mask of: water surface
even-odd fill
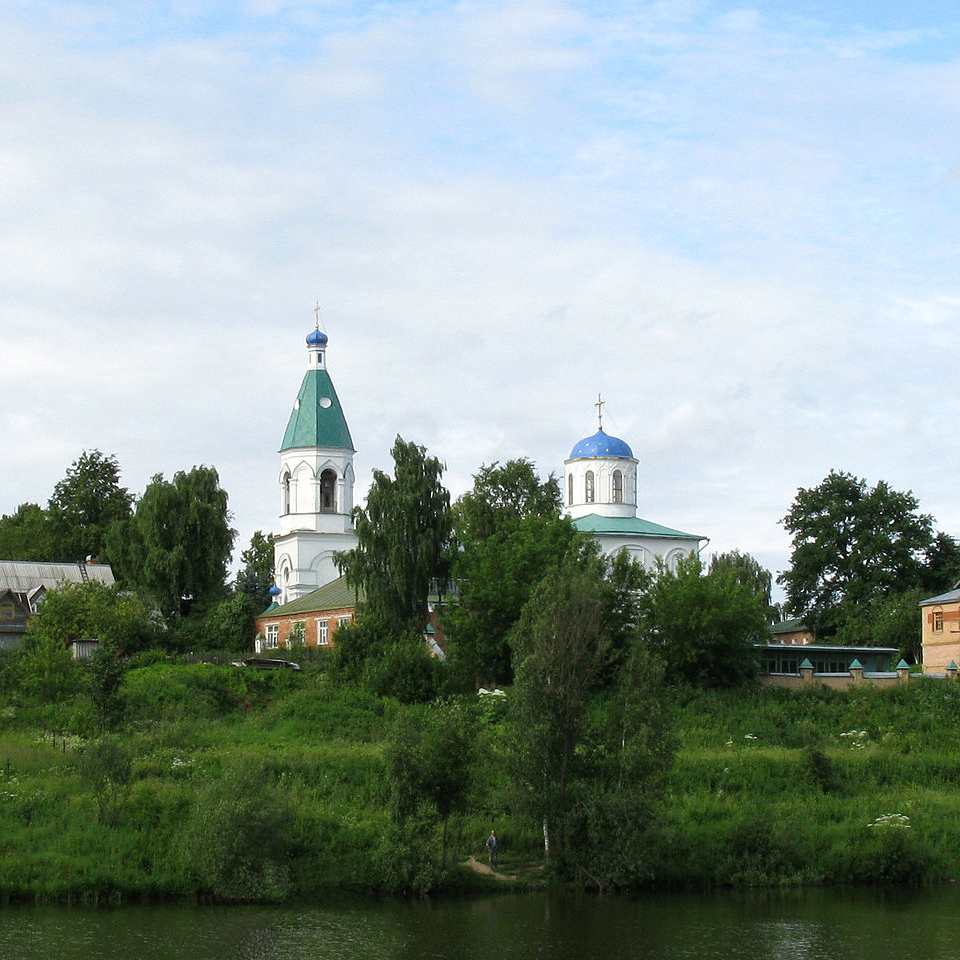
[[[483,899],[431,902],[374,902],[339,898],[326,904],[296,907],[206,907],[158,906],[98,910],[82,908],[12,906],[0,910],[0,959],[7,960],[290,960],[315,957],[330,960],[449,958],[456,960],[530,958],[549,960],[741,960],[960,960],[960,885],[917,891],[879,889],[720,893],[705,895],[649,895],[633,898],[536,894],[491,896]]]

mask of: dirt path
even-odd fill
[[[503,874],[498,872],[487,865],[477,861],[474,856],[470,856],[464,865],[475,872],[483,875],[490,876],[502,882],[511,882],[516,880],[517,876]]]

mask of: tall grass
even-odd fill
[[[101,816],[102,778],[95,783],[85,753],[99,735],[81,694],[56,705],[31,703],[10,686],[0,693],[0,899],[62,899],[106,903],[146,898],[261,900],[319,896],[330,888],[391,892],[389,786],[385,778],[384,737],[402,705],[328,680],[322,669],[265,672],[205,663],[179,664],[163,660],[129,669],[122,688],[125,719],[113,735],[132,759],[127,774],[119,773],[109,817]],[[650,837],[653,884],[674,886],[769,885],[868,882],[918,883],[960,877],[960,684],[921,682],[891,690],[859,689],[848,693],[750,688],[734,691],[679,691],[671,707],[678,750]],[[494,827],[500,838],[504,871],[533,878],[543,850],[539,825],[516,815],[505,771],[503,717],[476,714],[480,757],[470,809],[450,830],[456,861],[482,856],[484,839]]]

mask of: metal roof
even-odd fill
[[[708,539],[703,536],[683,532],[636,517],[608,517],[594,514],[589,515],[572,520],[575,527],[580,531],[593,534],[604,534],[634,536],[644,536],[698,541]]]
[[[780,621],[769,628],[769,632],[773,635],[788,633],[802,632],[811,633],[804,623],[802,618],[797,618]]]
[[[363,597],[363,592],[346,583],[346,577],[343,576],[293,601],[270,608],[259,615],[261,617],[281,617],[299,614],[305,614],[343,608],[353,608]]]
[[[957,601],[960,597],[960,589],[955,589],[943,594],[919,601],[920,607],[927,605],[938,604]]]
[[[348,426],[330,377],[325,369],[311,369],[306,372],[288,422],[280,449],[323,447],[354,450]]]
[[[900,650],[896,647],[888,647],[856,645],[834,645],[814,643],[810,644],[784,644],[775,642],[755,643],[754,647],[770,650],[783,651],[790,651],[798,653],[818,652],[833,653],[849,653],[854,652],[862,654],[877,653],[893,654]]]
[[[573,448],[568,459],[595,459],[600,458],[633,459],[632,450],[626,442],[619,438],[606,434],[601,427],[595,435],[580,440]]]
[[[0,561],[0,589],[7,589],[19,593],[27,593],[41,586],[52,587],[65,582],[78,583],[90,580],[110,585],[115,582],[111,566],[106,564],[56,563],[44,563],[25,561]]]

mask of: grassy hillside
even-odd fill
[[[8,668],[0,696],[0,898],[122,900],[146,897],[253,900],[320,897],[332,887],[379,893],[404,889],[398,858],[435,858],[439,841],[429,829],[404,836],[391,824],[384,752],[386,732],[404,706],[331,681],[318,663],[300,672],[261,672],[228,666],[158,662],[129,670],[122,685],[123,722],[115,733],[101,737],[83,688],[57,705],[38,705],[22,698]],[[960,684],[916,682],[906,689],[799,693],[768,688],[678,695],[674,708],[677,750],[656,832],[655,885],[784,884],[836,882],[920,882],[960,876]],[[481,746],[470,816],[451,826],[454,861],[480,854],[491,825],[502,837],[503,871],[528,879],[541,876],[538,829],[514,816],[502,761],[503,729],[498,713],[469,704]],[[454,869],[446,880],[459,886],[483,881]]]

